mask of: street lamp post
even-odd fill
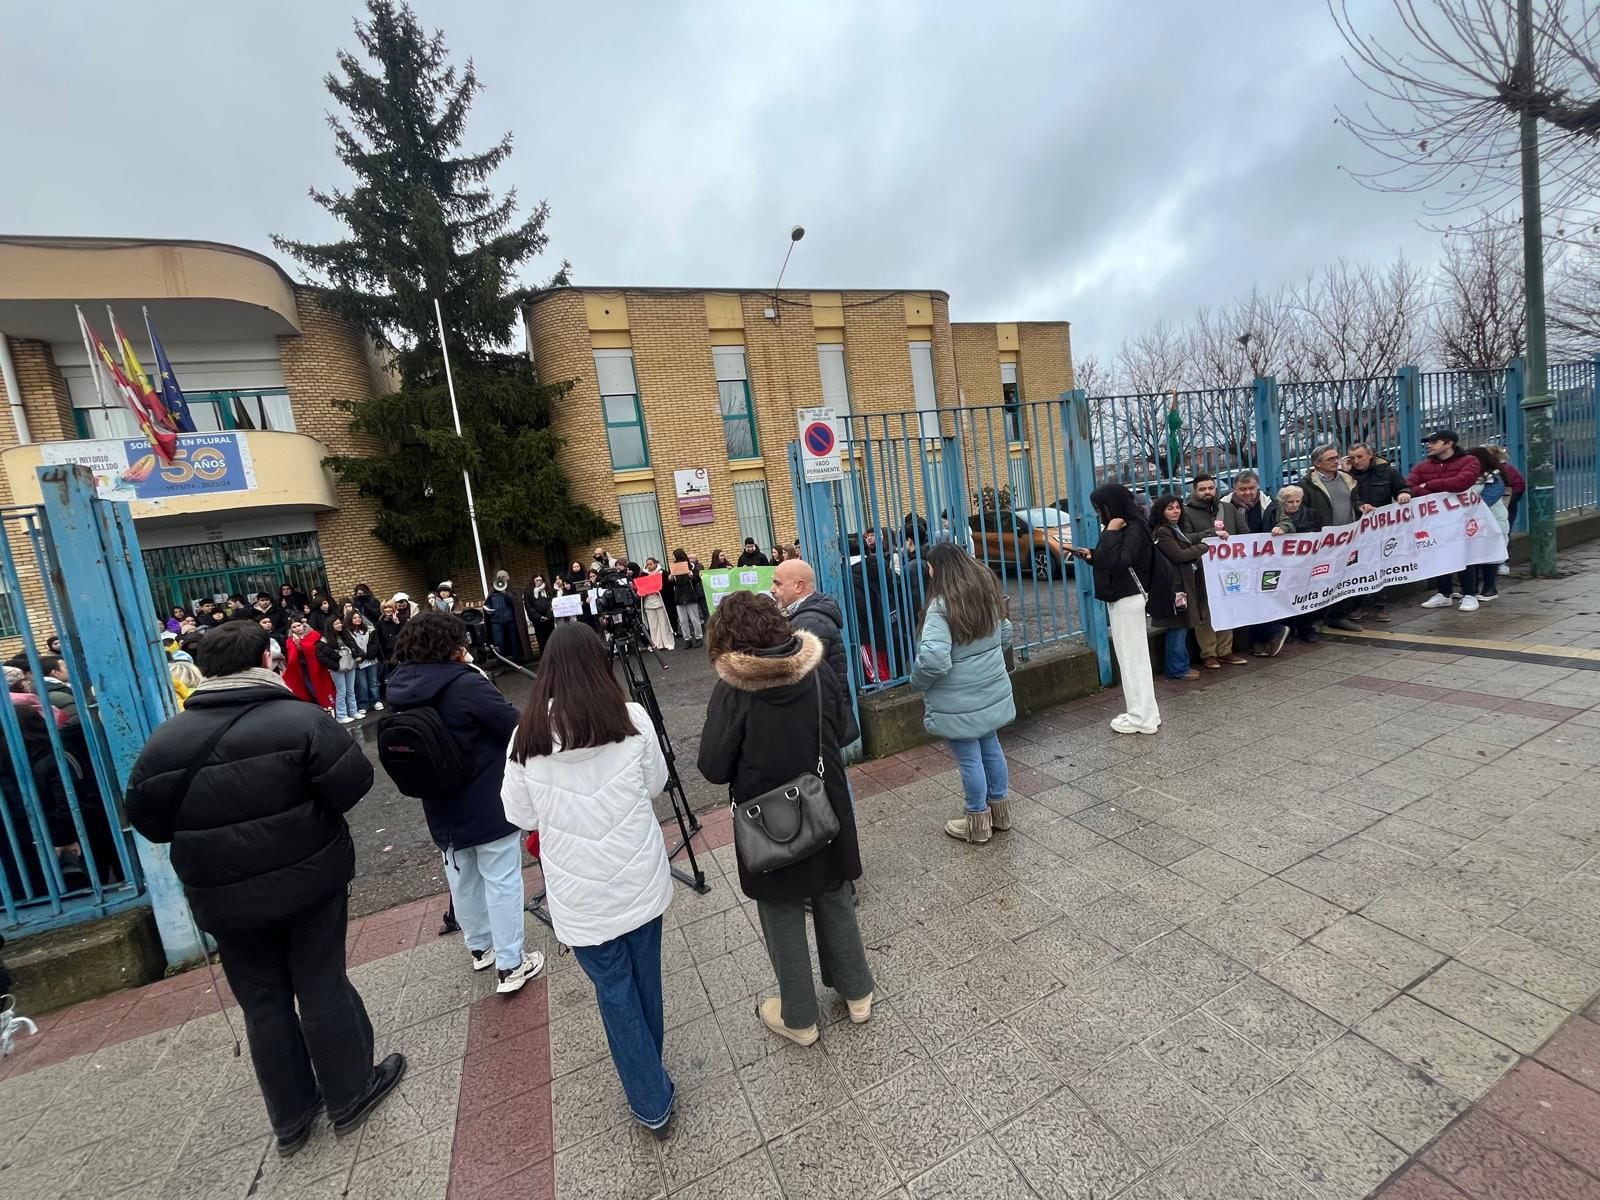
[[[1556,575],[1555,489],[1553,422],[1554,397],[1549,393],[1546,336],[1545,295],[1538,119],[1525,105],[1520,115],[1523,238],[1526,302],[1525,395],[1521,402],[1526,432],[1528,493],[1530,505],[1530,569],[1534,578]],[[1528,94],[1532,94],[1534,63],[1531,0],[1518,0],[1519,37],[1517,82]]]

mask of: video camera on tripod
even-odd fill
[[[599,572],[592,588],[594,610],[602,633],[609,642],[618,639],[630,639],[647,634],[644,628],[640,600],[626,571],[614,564]]]

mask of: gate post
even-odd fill
[[[838,485],[831,482],[805,483],[802,450],[797,440],[788,445],[789,464],[798,521],[807,564],[815,571],[815,592],[835,600],[845,618],[840,632],[844,642],[847,679],[842,681],[859,726],[858,692],[860,663],[859,636],[854,633],[852,594],[846,566],[837,493]],[[862,744],[859,740],[848,747],[840,747],[846,764],[860,760]]]
[[[96,651],[82,656],[99,711],[119,794],[125,791],[132,767],[151,732],[173,712],[174,698],[157,639],[148,586],[129,518],[96,495],[93,474],[79,465],[40,466],[38,470],[49,556],[49,570],[69,627],[60,634]],[[197,934],[181,885],[171,867],[169,848],[133,835],[167,962],[173,966],[202,960],[207,953]]]
[[[1505,392],[1503,396],[1505,447],[1512,464],[1520,470],[1527,459],[1527,450],[1525,418],[1521,403],[1525,395],[1526,379],[1526,364],[1523,358],[1519,357],[1508,363],[1505,379]],[[1527,506],[1519,506],[1515,529],[1527,533],[1529,515]]]
[[[1061,395],[1068,475],[1069,503],[1074,545],[1091,548],[1098,543],[1099,525],[1094,515],[1090,496],[1096,484],[1088,397],[1083,389],[1077,389]],[[1102,687],[1109,687],[1112,681],[1112,659],[1106,610],[1094,598],[1092,573],[1087,564],[1080,562],[1074,568],[1074,579],[1087,642],[1096,653]]]
[[[1258,376],[1254,381],[1253,392],[1257,457],[1262,488],[1267,496],[1275,496],[1281,484],[1283,462],[1277,381],[1271,376]]]
[[[1414,366],[1402,366],[1396,373],[1396,399],[1400,460],[1399,468],[1403,474],[1408,473],[1418,460],[1422,445],[1421,410],[1421,395],[1419,369]]]

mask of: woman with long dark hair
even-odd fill
[[[1176,681],[1191,681],[1199,678],[1199,672],[1191,668],[1188,650],[1189,631],[1209,618],[1205,597],[1203,576],[1199,564],[1207,552],[1203,543],[1191,539],[1182,526],[1183,499],[1175,494],[1157,496],[1150,513],[1155,548],[1171,562],[1178,573],[1186,605],[1165,619],[1164,667],[1167,678]]]
[[[559,941],[570,947],[593,984],[614,1063],[635,1119],[664,1138],[676,1092],[663,1064],[664,1022],[661,950],[663,915],[672,900],[669,861],[652,802],[669,780],[666,762],[646,709],[629,701],[614,678],[604,640],[585,624],[562,623],[550,634],[534,686],[511,742],[501,794],[506,818],[521,829],[540,831],[540,856],[552,926]]]
[[[794,785],[797,777],[820,772],[827,803],[839,823],[834,838],[806,857],[765,871],[753,870],[735,841],[740,890],[754,901],[780,994],[759,1002],[756,1013],[770,1031],[805,1047],[818,1041],[818,1010],[805,925],[808,905],[814,925],[823,986],[833,988],[846,1000],[851,1021],[862,1024],[870,1018],[874,989],[848,884],[862,876],[857,832],[840,746],[849,721],[849,700],[833,672],[823,667],[824,647],[812,633],[792,631],[787,617],[769,596],[739,590],[722,598],[707,630],[709,652],[718,680],[711,695],[697,762],[706,781],[730,786],[730,799],[739,804]]]
[[[924,729],[945,741],[955,759],[961,779],[965,806],[964,816],[944,823],[946,835],[975,845],[988,842],[992,831],[1011,828],[1008,768],[996,731],[1016,718],[1013,694],[1004,659],[1004,647],[1012,643],[1012,627],[1004,612],[1004,599],[993,574],[957,545],[944,543],[929,548],[924,560],[929,577],[924,608],[918,622],[919,643],[910,678],[911,687],[924,693]]]
[[[1095,548],[1075,548],[1073,554],[1092,565],[1095,597],[1106,604],[1111,638],[1118,665],[1126,711],[1111,720],[1112,731],[1123,734],[1154,734],[1159,730],[1160,716],[1155,695],[1146,624],[1146,599],[1151,586],[1154,548],[1151,529],[1131,492],[1121,484],[1107,483],[1091,492],[1091,503],[1103,527]]]
[[[725,553],[720,549],[714,549],[712,553],[709,569],[716,570],[721,570],[732,569],[733,565],[728,559]]]

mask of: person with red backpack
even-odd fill
[[[519,829],[507,820],[500,798],[508,743],[519,722],[519,712],[470,661],[467,625],[458,616],[426,610],[407,621],[396,642],[395,667],[388,681],[388,703],[395,711],[378,726],[378,759],[402,793],[421,799],[431,836],[442,853],[455,918],[463,933],[474,971],[496,968],[498,993],[509,996],[541,973],[545,958],[538,952],[524,953],[524,893]]]

